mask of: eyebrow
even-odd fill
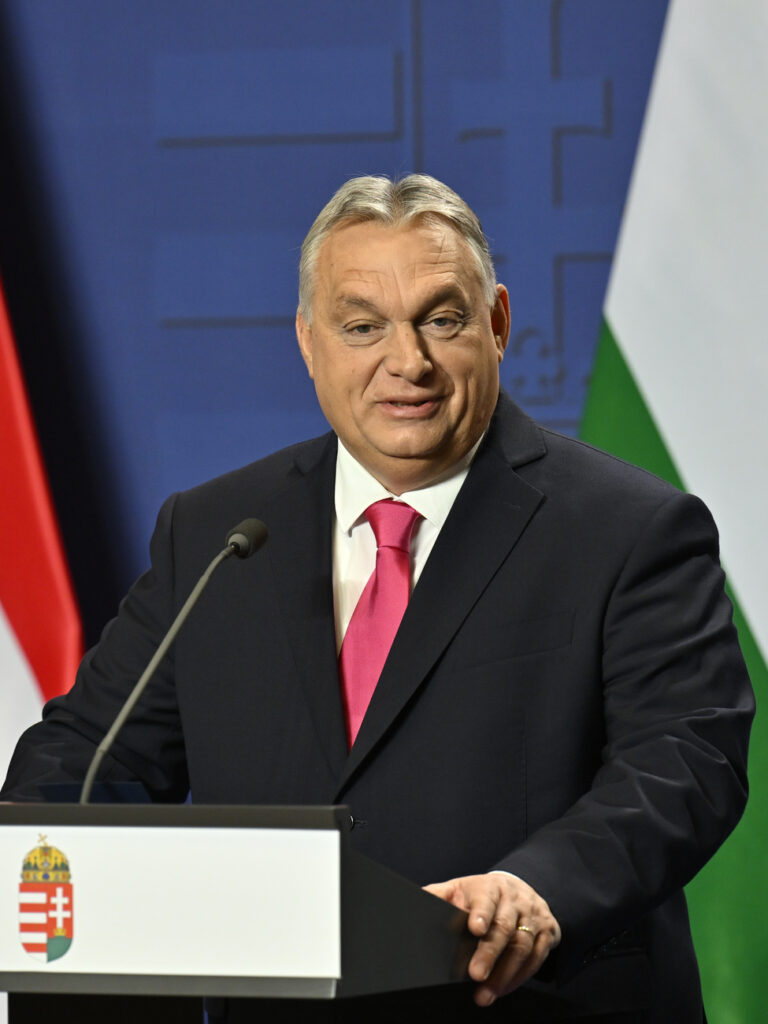
[[[377,306],[372,302],[359,295],[342,293],[337,297],[335,305],[338,309],[347,308],[355,308],[364,309],[372,313],[379,314]]]
[[[453,302],[465,309],[469,307],[469,297],[459,285],[449,285],[427,296],[417,312],[415,319],[419,320],[438,306],[446,302]],[[375,303],[362,296],[351,293],[341,293],[336,299],[336,306],[338,310],[351,309],[360,309],[365,310],[377,316],[381,316],[381,312]]]

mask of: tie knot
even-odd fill
[[[365,510],[365,515],[373,530],[378,548],[385,547],[396,548],[408,553],[410,546],[411,536],[416,522],[420,517],[419,513],[409,505],[389,499],[384,499],[373,504]]]

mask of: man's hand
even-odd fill
[[[425,886],[425,890],[468,912],[468,928],[479,940],[467,970],[471,978],[479,983],[475,993],[475,1002],[480,1006],[488,1006],[498,997],[509,993],[533,976],[560,941],[561,929],[546,903],[526,882],[503,872],[491,872],[486,874],[467,876]]]

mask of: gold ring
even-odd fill
[[[519,931],[525,932],[529,934],[534,938],[534,933],[533,929],[528,926],[523,924],[516,925],[516,930]]]

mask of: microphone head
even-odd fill
[[[260,548],[266,541],[268,537],[268,530],[266,526],[261,520],[254,518],[249,518],[244,520],[228,532],[224,546],[233,548],[235,554],[242,559],[248,558]]]

